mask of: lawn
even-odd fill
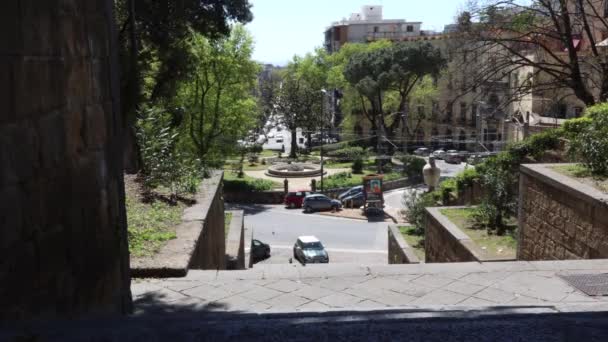
[[[375,170],[367,169],[361,174],[354,174],[350,172],[343,172],[332,175],[324,178],[324,187],[328,189],[351,187],[363,184],[363,177],[368,174],[372,174],[375,173]],[[403,177],[400,173],[396,172],[392,172],[384,174],[384,181],[389,181],[399,179]]]
[[[409,246],[413,249],[415,254],[421,262],[425,260],[424,239],[424,235],[420,235],[415,233],[415,228],[411,226],[400,226],[399,229],[404,239]]]
[[[128,228],[129,249],[132,256],[139,257],[151,256],[157,253],[165,244],[168,241],[176,238],[175,228],[181,221],[182,212],[188,206],[179,200],[177,204],[170,204],[161,197],[151,196],[143,196],[139,184],[131,177],[125,176],[126,204]]]
[[[556,171],[564,175],[574,178],[583,183],[591,186],[602,192],[608,193],[608,178],[594,175],[587,168],[580,164],[576,164],[572,165],[562,165],[551,167]]]
[[[243,165],[243,171],[255,171],[266,170],[268,167],[268,165],[264,165],[260,163],[249,163],[246,159]],[[238,160],[228,160],[224,165],[224,170],[227,172],[233,172],[233,170],[238,170]]]
[[[516,226],[513,219],[508,221],[509,228],[506,235],[502,236],[493,235],[489,235],[486,229],[475,229],[472,216],[476,208],[466,208],[464,209],[444,209],[439,211],[444,215],[475,242],[487,256],[507,258],[515,258],[517,246],[517,242],[514,235],[516,230]]]

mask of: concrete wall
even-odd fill
[[[119,89],[113,30],[112,0],[64,1],[0,1],[0,320],[54,317],[72,317],[90,314],[128,313],[131,309],[131,301],[122,158],[122,119],[119,109]]]
[[[242,270],[248,268],[248,263],[246,263],[245,246],[244,211],[231,211],[232,217],[229,227],[228,226],[229,231],[226,240],[226,268],[229,270]]]
[[[420,263],[420,261],[412,249],[403,238],[403,237],[399,230],[398,226],[390,225],[388,228],[388,264],[416,264]]]
[[[580,259],[608,258],[608,195],[597,190],[572,178],[563,175],[551,169],[552,164],[521,165],[520,181],[519,242],[518,259],[525,260]]]

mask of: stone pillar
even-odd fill
[[[44,1],[0,1],[0,319],[22,320],[36,318],[80,317],[84,315],[127,313],[131,310],[131,301],[122,158],[122,118],[119,111],[119,77],[116,66],[117,59],[111,0],[54,0]]]
[[[313,178],[311,181],[311,190],[312,192],[316,192],[316,179]]]
[[[289,183],[287,179],[284,179],[284,193],[287,194],[288,192],[289,187]]]

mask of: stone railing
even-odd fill
[[[420,263],[420,261],[412,249],[403,238],[398,226],[390,225],[388,228],[388,264],[416,264]]]
[[[591,186],[553,170],[552,166],[568,164],[529,164],[521,166],[519,192],[519,235],[518,258],[522,260],[589,259],[608,258],[608,194],[602,192]]]
[[[511,261],[515,259],[489,257],[485,256],[482,250],[460,229],[444,215],[439,211],[443,209],[459,209],[467,207],[434,207],[432,208],[426,208],[425,231],[425,263],[469,262],[473,261],[480,262]]]
[[[189,269],[225,269],[226,263],[225,249],[226,245],[224,226],[225,219],[224,212],[224,202],[222,194],[223,171],[214,171],[210,178],[204,180],[195,197],[196,204],[184,210],[182,221],[176,228],[177,238],[169,241],[158,253],[150,257],[131,259],[131,276],[136,277],[185,277]]]
[[[246,263],[245,248],[246,241],[245,240],[244,217],[244,211],[230,211],[232,214],[232,218],[228,230],[226,241],[226,268],[229,270],[242,270],[247,268],[248,264]]]

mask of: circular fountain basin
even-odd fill
[[[321,176],[321,169],[319,165],[312,164],[308,163],[293,163],[291,164],[279,164],[270,166],[265,173],[267,176],[281,178],[297,178],[312,177]]]

